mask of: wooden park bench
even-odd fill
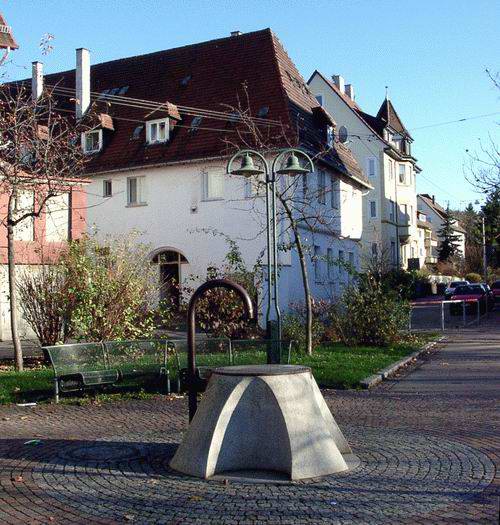
[[[81,391],[85,389],[96,388],[106,385],[114,385],[129,379],[135,379],[145,377],[165,377],[167,393],[170,393],[171,371],[175,370],[179,390],[179,359],[175,345],[170,340],[135,340],[133,341],[110,341],[95,343],[68,344],[43,347],[49,356],[54,372],[54,398],[58,403],[60,392]]]

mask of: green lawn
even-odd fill
[[[292,352],[291,363],[310,366],[320,387],[341,388],[357,388],[361,380],[416,350],[417,345],[399,345],[387,348],[359,347],[350,348],[339,344],[318,347],[311,356]],[[0,404],[51,400],[53,383],[53,372],[51,368],[42,368],[18,373],[12,370],[0,371]],[[265,346],[261,344],[256,348],[235,347],[233,364],[257,364],[266,362]],[[210,352],[198,354],[197,365],[211,367],[229,364],[227,354]],[[134,392],[140,397],[162,390],[159,384],[151,384],[143,391],[144,384],[127,382],[126,388],[122,388],[122,395],[131,396]],[[184,354],[181,358],[181,367],[187,366]],[[175,389],[176,376],[172,373],[172,384]],[[105,400],[110,395],[101,395]]]

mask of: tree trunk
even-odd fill
[[[307,264],[301,240],[300,235],[295,224],[292,227],[294,233],[295,241],[299,258],[303,283],[306,311],[306,350],[308,355],[312,355],[313,348],[312,333],[313,318],[312,305],[312,299],[309,285],[307,268]]]
[[[9,289],[10,317],[12,341],[14,349],[15,367],[16,371],[23,371],[23,356],[21,343],[18,331],[18,314],[16,288],[16,273],[15,258],[14,235],[14,227],[10,219],[10,209],[7,227],[8,255],[8,267]]]
[[[300,264],[303,283],[304,294],[306,310],[306,324],[305,328],[306,334],[306,350],[308,355],[312,355],[313,348],[312,333],[313,318],[312,305],[312,299],[309,284],[306,258],[299,231],[291,209],[285,200],[281,200],[284,209],[288,217],[294,236],[294,242],[296,246]]]

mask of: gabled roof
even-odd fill
[[[14,38],[12,34],[11,28],[7,24],[2,14],[0,12],[0,48],[5,49],[5,48],[16,49],[19,47]]]
[[[396,132],[410,136],[409,132],[407,131],[393,106],[392,102],[386,98],[383,102],[377,114],[376,118],[379,119],[396,131]]]
[[[389,145],[385,140],[383,133],[385,122],[378,118],[368,114],[362,111],[357,103],[339,89],[335,84],[319,71],[315,70],[308,80],[308,86],[315,75],[319,76],[337,95],[358,117],[370,130],[384,142]]]
[[[443,219],[448,219],[448,214],[444,208],[438,203],[430,195],[426,194],[418,194],[417,198],[421,199],[424,203]],[[453,228],[457,231],[462,233],[466,233],[464,228],[460,224],[457,220],[453,226]]]
[[[251,115],[257,115],[262,108],[268,108],[265,118],[278,124],[288,131],[297,130],[301,145],[311,150],[318,150],[320,143],[325,141],[324,127],[313,114],[313,109],[319,105],[308,89],[302,77],[277,38],[269,28],[258,31],[157,52],[93,65],[91,69],[91,88],[93,92],[126,87],[124,97],[172,104],[179,107],[181,121],[174,124],[168,144],[145,145],[144,129],[139,128],[145,121],[160,117],[161,113],[151,114],[151,110],[139,107],[131,100],[131,107],[112,104],[108,109],[113,121],[114,131],[105,131],[105,147],[87,166],[92,173],[222,156],[230,153],[226,139],[237,143],[238,136],[230,120],[212,118],[205,116],[195,129],[190,129],[194,114],[188,115],[182,108],[187,107],[231,113],[231,108],[249,105]],[[367,183],[362,171],[349,150],[337,145],[324,159],[339,172]],[[45,78],[46,84],[75,89],[75,70],[50,75]],[[66,101],[67,109],[73,109],[73,102]]]

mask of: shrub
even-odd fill
[[[258,327],[244,319],[244,307],[241,300],[234,292],[219,288],[210,290],[198,301],[196,308],[196,316],[199,327],[208,335],[215,338],[227,337],[237,339],[252,337],[258,332]],[[223,265],[219,267],[213,266],[207,269],[206,277],[190,276],[191,285],[183,285],[182,292],[185,299],[183,310],[185,310],[187,301],[201,282],[219,278],[227,278],[243,286],[253,300],[255,308],[257,301],[257,294],[259,273],[257,269],[247,270],[237,244],[230,239],[226,238],[229,248]]]
[[[60,262],[65,281],[65,292],[67,296],[67,312],[68,320],[66,336],[70,336],[78,340],[100,340],[133,339],[141,337],[150,337],[155,328],[156,314],[151,305],[155,304],[158,294],[158,277],[155,269],[148,260],[146,247],[136,242],[136,234],[122,238],[110,238],[100,242],[93,238],[87,237],[71,243],[68,250],[63,255]]]
[[[479,283],[483,280],[481,275],[477,273],[473,272],[472,272],[465,274],[465,280],[466,280],[472,283]]]
[[[386,291],[380,282],[370,277],[365,277],[358,288],[350,287],[344,293],[340,302],[332,308],[331,317],[332,325],[343,343],[349,346],[359,345],[376,346],[387,346],[398,342],[402,339],[401,330],[408,328],[409,316],[409,304],[400,298],[396,293]]]
[[[35,271],[23,271],[16,286],[19,294],[21,312],[24,318],[35,333],[42,346],[53,345],[63,340],[63,330],[67,307],[65,288],[65,279],[61,267],[57,265],[42,265]]]
[[[304,303],[294,303],[290,305],[290,311],[283,318],[282,330],[284,339],[296,341],[300,349],[305,349],[306,345],[306,332],[305,328],[306,320],[306,309]],[[325,301],[321,301],[313,300],[313,323],[312,328],[313,348],[317,346],[323,341],[328,338],[327,333],[331,338],[330,328],[329,313],[331,309],[331,304]]]

